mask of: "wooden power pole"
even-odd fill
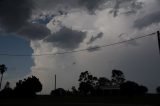
[[[158,44],[159,48],[159,54],[160,52],[160,31],[157,31]]]
[[[55,91],[56,89],[56,73],[55,75]]]

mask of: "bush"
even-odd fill
[[[122,84],[121,83],[120,89],[122,93],[123,94],[132,95],[139,94],[143,94],[147,93],[148,90],[147,87],[143,86],[139,86],[137,83],[130,81],[128,81],[126,82]]]
[[[160,94],[160,86],[156,88],[157,93]]]
[[[27,77],[29,78],[22,80],[24,81],[20,80],[20,81],[16,83],[16,86],[14,90],[14,94],[17,96],[35,96],[38,91],[39,93],[42,89],[42,85],[38,78],[37,78],[34,76],[30,77]]]

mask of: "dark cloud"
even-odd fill
[[[18,35],[32,40],[40,40],[44,38],[48,35],[50,34],[50,30],[45,26],[40,24],[29,24],[20,29],[17,33]]]
[[[63,11],[67,11],[71,9],[72,8],[76,8],[78,6],[77,1],[79,0],[66,0],[68,1],[64,0],[34,0],[36,5],[36,9],[41,11],[49,11],[53,13],[56,13],[61,10]]]
[[[140,2],[137,0],[66,0],[68,1],[64,0],[34,0],[36,2],[37,6],[38,9],[43,10],[47,10],[48,12],[48,10],[53,12],[53,11],[55,12],[61,10],[69,11],[69,10],[78,8],[83,9],[88,11],[88,13],[93,14],[95,14],[96,9],[97,10],[101,10],[106,8],[111,9],[113,9],[109,12],[112,13],[113,13],[114,16],[117,16],[119,12],[120,9],[126,9],[125,14],[131,14],[136,13],[136,11],[142,8],[142,2]]]
[[[109,0],[78,0],[79,5],[83,7],[83,6],[92,14],[93,13],[98,9],[103,9],[103,4]]]
[[[34,2],[33,4],[32,0],[1,0],[0,3],[0,27],[4,29],[7,32],[13,32],[17,30],[26,24],[32,13],[33,6]]]
[[[33,10],[35,5],[33,1],[31,0],[1,0],[0,3],[0,26],[3,30],[4,32],[9,33],[13,33],[19,36],[30,39],[34,40],[38,39],[42,39],[47,36],[50,32],[48,28],[46,26],[38,24],[34,24],[30,21],[29,20],[31,19],[32,13]],[[49,16],[45,18],[45,21],[51,20]],[[41,21],[42,23],[42,20],[38,20]]]
[[[51,11],[56,11],[61,15],[65,15],[69,12],[66,11],[75,8],[86,9],[90,12],[88,13],[93,13],[98,9],[109,8],[113,7],[115,11],[113,11],[115,15],[121,7],[127,7],[132,6],[130,7],[134,10],[135,7],[138,7],[139,3],[137,0],[116,0],[116,5],[110,6],[112,7],[108,7],[104,4],[111,2],[111,4],[114,4],[115,0],[66,0],[18,0],[1,0],[0,3],[0,29],[6,32],[7,33],[9,32],[14,33],[26,38],[34,40],[38,39],[42,39],[46,37],[50,32],[44,25],[45,25],[55,16],[48,16],[36,19],[31,19],[31,16],[34,16],[33,11],[34,13],[38,12],[38,9],[41,10],[40,12],[43,13],[43,10]],[[71,42],[67,44],[74,44],[75,42],[75,45],[63,45],[63,43],[60,43],[63,37],[60,40],[60,36],[55,38],[59,40],[55,45],[59,46],[63,48],[67,47],[68,46],[72,48],[76,48],[77,47],[76,43],[77,41],[77,44],[82,41],[84,36],[79,36],[79,34],[86,35],[82,32],[71,30],[66,29],[68,28],[62,28],[61,32],[57,33],[63,35],[64,31],[67,31],[67,33],[72,33],[72,34],[67,36],[73,38],[73,34],[77,35],[80,39],[76,39],[75,41],[71,41]],[[90,42],[92,42],[101,37],[103,35],[98,35],[97,37],[93,37]],[[123,5],[121,4],[125,4],[128,6]],[[127,5],[128,2],[129,5]],[[69,41],[68,38],[67,41]]]
[[[160,11],[156,11],[158,12],[154,12],[145,16],[141,18],[136,20],[134,23],[134,27],[140,29],[141,29],[153,24],[158,24],[160,21]]]
[[[160,3],[160,0],[156,0],[157,3]]]
[[[111,14],[112,12],[114,17],[118,16],[118,14],[120,11],[120,9],[125,9],[124,15],[125,14],[129,15],[137,12],[137,10],[141,9],[143,5],[143,3],[138,1],[139,0],[115,0],[111,1],[108,2],[113,2],[110,4],[113,4],[112,10],[110,12]]]
[[[71,50],[75,49],[79,47],[80,43],[84,42],[83,41],[86,37],[86,32],[79,31],[70,29],[71,28],[63,27],[60,29],[61,30],[51,35],[43,41],[48,42],[49,42],[53,44],[54,46],[64,49]]]
[[[101,32],[96,35],[98,36],[93,37],[95,36],[92,36],[87,44],[91,44],[92,43],[98,39],[102,38],[103,37],[103,33]]]
[[[100,46],[96,45],[94,46],[90,46],[86,49],[88,50],[86,51],[93,52],[100,50]]]
[[[87,8],[85,9],[89,11],[89,13],[93,13],[96,11],[94,10],[101,9],[102,9],[103,6],[102,5],[107,1],[109,0],[66,0],[68,1],[64,0],[37,0],[39,1],[35,0],[36,3],[39,9],[49,10],[52,9],[53,11],[58,10],[63,8],[64,11],[64,8],[69,10],[75,8]]]

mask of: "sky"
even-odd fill
[[[57,88],[71,89],[72,85],[78,87],[78,80],[80,73],[87,70],[92,74],[98,77],[106,77],[110,79],[112,70],[114,69],[118,69],[123,71],[126,79],[137,82],[141,85],[148,86],[149,92],[153,93],[156,91],[156,87],[160,85],[160,57],[158,48],[157,35],[150,36],[121,44],[100,48],[100,46],[131,39],[137,37],[146,35],[158,31],[160,24],[160,7],[159,9],[160,1],[158,0],[0,0],[0,64],[5,64],[8,68],[7,72],[4,75],[3,85],[8,81],[10,82],[12,87],[14,87],[16,82],[34,74],[43,83],[43,89],[41,94],[49,94],[54,88],[54,75],[57,74]],[[78,50],[89,49],[81,52],[59,54],[55,53],[59,53]],[[2,55],[4,54],[11,54],[9,55]]]

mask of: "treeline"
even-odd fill
[[[109,79],[105,77],[99,77],[93,76],[90,72],[86,71],[81,73],[78,80],[79,84],[78,88],[77,89],[74,85],[71,90],[64,90],[63,88],[59,88],[51,91],[50,95],[55,96],[99,96],[118,95],[143,95],[147,93],[148,92],[148,88],[145,86],[132,81],[126,80],[124,74],[121,70],[112,70],[112,75],[110,79]],[[31,97],[36,96],[36,94],[42,90],[42,85],[38,78],[37,79],[34,75],[23,80],[19,80],[14,88],[11,88],[9,82],[7,82],[5,86],[0,92],[0,97]],[[6,72],[7,68],[3,63],[1,66],[0,64],[0,75],[1,73],[0,88],[1,86],[3,77],[3,73]],[[157,87],[157,93],[159,93],[160,95],[160,87]]]
[[[23,80],[19,80],[16,84],[16,87],[12,89],[10,86],[10,84],[11,83],[7,82],[3,90],[0,91],[0,97],[31,97],[36,96],[36,93],[41,91],[42,89],[42,85],[38,78],[37,78],[34,76],[30,77],[27,77],[29,78]]]
[[[109,79],[105,77],[100,77],[98,78],[87,71],[81,73],[79,77],[79,86],[77,90],[76,87],[73,86],[71,91],[67,91],[62,88],[58,88],[58,89],[52,91],[51,94],[51,95],[56,96],[64,96],[68,95],[81,96],[100,96],[117,95],[142,95],[148,92],[148,91],[147,87],[143,85],[139,85],[138,83],[131,81],[126,80],[124,75],[122,71],[118,70],[112,70],[112,75],[110,79]]]

